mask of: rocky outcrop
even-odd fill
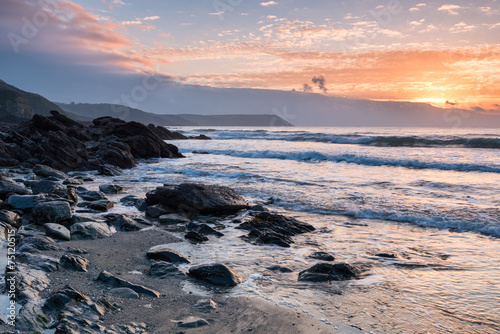
[[[177,158],[182,157],[176,146],[168,144],[161,138],[165,136],[165,131],[156,128],[152,130],[147,126],[137,122],[127,122],[111,117],[102,117],[94,120],[92,125],[88,126],[78,123],[56,111],[52,111],[50,117],[39,115],[34,115],[31,121],[10,128],[4,133],[0,133],[0,166],[10,166],[20,164],[31,166],[42,164],[46,167],[39,167],[34,171],[37,175],[46,177],[51,173],[46,173],[43,169],[51,168],[63,171],[71,171],[79,168],[98,169],[105,165],[115,166],[121,168],[131,168],[137,164],[136,159],[159,158]],[[49,175],[59,178],[68,178],[59,175]]]
[[[150,205],[159,204],[168,211],[182,213],[187,215],[200,214],[209,214],[232,213],[248,208],[248,203],[243,197],[234,190],[230,188],[222,186],[184,183],[180,185],[159,187],[155,190],[151,191],[146,194],[147,202]]]

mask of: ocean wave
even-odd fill
[[[500,225],[496,222],[489,222],[474,220],[468,220],[460,219],[460,217],[448,217],[445,215],[436,217],[414,214],[391,212],[387,212],[365,209],[341,212],[337,213],[339,214],[351,216],[356,218],[377,219],[399,222],[406,223],[411,223],[423,227],[432,227],[442,229],[447,229],[457,231],[468,231],[477,232],[489,236],[500,237]]]
[[[214,132],[213,139],[233,139],[274,140],[301,142],[314,142],[338,144],[346,144],[389,147],[458,147],[471,148],[500,149],[500,138],[496,135],[485,135],[481,137],[439,136],[432,137],[414,136],[379,136],[367,133],[337,134],[315,133],[300,131],[277,131],[275,132],[267,130],[241,130],[223,131]]]
[[[402,167],[414,169],[431,169],[472,172],[476,171],[481,172],[500,173],[500,166],[493,166],[470,163],[455,163],[433,162],[428,162],[417,160],[394,159],[373,157],[350,154],[328,155],[313,151],[297,152],[285,152],[265,150],[263,151],[247,151],[225,150],[213,150],[208,153],[219,155],[226,155],[235,157],[246,158],[278,159],[283,160],[291,160],[309,162],[317,162],[326,161],[339,163],[343,162],[369,166],[381,166]]]

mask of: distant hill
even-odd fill
[[[76,103],[67,104],[63,103],[57,103],[64,111],[82,116],[93,118],[104,116],[111,116],[122,119],[126,121],[135,121],[147,124],[153,124],[163,126],[294,126],[277,115],[263,114],[251,114],[211,115],[181,114],[171,115],[173,114],[157,114],[145,112],[141,110],[127,107],[122,105],[108,104],[98,104]]]
[[[55,110],[69,117],[79,120],[88,120],[84,117],[80,117],[64,112],[59,106],[40,95],[34,93],[30,93],[8,84],[0,79],[0,122],[13,123],[24,121],[32,119],[33,115],[37,114],[45,116],[51,116],[50,111]]]

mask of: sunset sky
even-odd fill
[[[443,106],[479,107],[488,110],[500,110],[500,0],[463,1],[459,0],[441,1],[366,0],[362,1],[292,0],[263,1],[237,0],[167,0],[57,0],[1,0],[0,19],[0,62],[0,79],[19,86],[50,95],[47,85],[47,79],[63,80],[68,77],[87,83],[93,73],[100,78],[126,73],[159,72],[180,83],[220,87],[253,88],[302,91],[306,83],[313,92],[336,96],[382,100],[424,101]],[[323,76],[325,80],[324,88],[310,79]]]

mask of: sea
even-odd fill
[[[187,158],[144,163],[130,171],[130,178],[145,184],[195,182],[230,186],[256,204],[266,204],[270,209],[312,224],[317,231],[297,237],[290,250],[275,246],[258,246],[246,243],[240,237],[244,232],[234,228],[233,217],[223,221],[225,237],[197,245],[178,243],[174,248],[191,256],[195,263],[225,262],[243,275],[244,283],[231,291],[217,292],[187,282],[183,289],[204,295],[223,292],[229,296],[257,296],[317,318],[340,333],[500,333],[500,129],[430,128],[267,127],[180,127],[171,129],[188,136],[207,135],[213,140],[181,140],[173,142]],[[318,262],[307,257],[314,251],[332,252],[338,262],[347,262],[367,266],[369,275],[359,280],[327,284],[297,282],[297,273]],[[276,273],[265,268],[277,264],[291,268],[293,273]],[[396,257],[376,256],[385,253]]]
[[[316,231],[295,237],[291,248],[248,244],[241,237],[246,232],[236,229],[235,219],[245,220],[245,215],[226,217],[215,222],[225,235],[202,244],[176,243],[168,246],[192,258],[193,265],[211,262],[225,263],[243,276],[243,283],[230,290],[219,290],[186,281],[181,289],[204,296],[241,296],[261,298],[304,315],[316,318],[337,333],[500,333],[500,129],[458,128],[266,127],[169,127],[187,136],[208,135],[212,140],[180,140],[172,141],[186,157],[181,159],[165,159],[143,162],[115,179],[128,187],[128,192],[140,196],[160,185],[187,182],[224,185],[235,189],[252,203],[265,205],[271,210],[312,224]],[[362,279],[342,282],[320,283],[298,282],[298,273],[319,262],[307,256],[316,251],[332,252],[336,263],[348,262],[368,269]],[[282,273],[266,269],[276,264],[290,268],[292,272]],[[182,238],[183,230],[172,226],[172,232]]]

